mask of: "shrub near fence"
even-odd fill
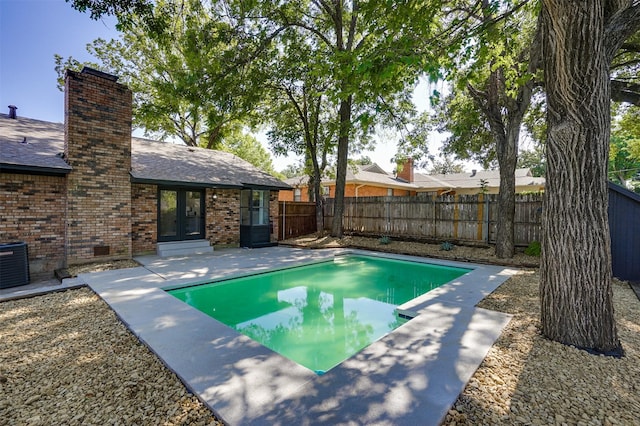
[[[478,195],[413,196],[399,197],[371,197],[345,198],[345,209],[343,219],[343,232],[374,236],[387,235],[393,237],[422,239],[427,240],[447,240],[459,242],[478,243],[486,244],[495,242],[495,232],[497,217],[497,195],[478,194]],[[517,194],[516,199],[515,228],[515,245],[526,246],[532,241],[539,241],[541,236],[541,224],[542,194]],[[334,198],[325,201],[325,228],[329,229],[333,220]]]

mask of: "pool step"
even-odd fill
[[[204,239],[199,240],[182,241],[170,242],[157,243],[157,255],[161,257],[182,256],[186,255],[199,254],[212,253],[214,250],[209,241]]]

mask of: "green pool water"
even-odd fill
[[[349,255],[339,256],[329,261],[167,291],[172,295],[284,356],[318,373],[328,370],[406,322],[407,318],[397,314],[396,307],[470,271],[466,269],[374,257]]]

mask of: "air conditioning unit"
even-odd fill
[[[30,281],[30,277],[28,257],[28,248],[26,243],[22,242],[14,242],[6,244],[0,244],[0,288],[9,288],[28,284]]]

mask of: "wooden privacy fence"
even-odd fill
[[[447,240],[464,242],[487,243],[495,243],[496,223],[498,218],[497,195],[477,194],[479,195],[465,195],[386,197],[371,197],[345,198],[345,209],[343,217],[343,231],[350,233],[378,236],[382,235],[430,240]],[[516,194],[515,229],[515,244],[525,246],[534,241],[541,241],[541,228],[542,194]],[[325,227],[330,227],[333,219],[334,199],[327,199],[325,205]]]
[[[279,226],[278,228],[279,232],[278,239],[281,240],[291,238],[316,232],[315,202],[291,202],[279,201],[279,208],[278,221]]]

